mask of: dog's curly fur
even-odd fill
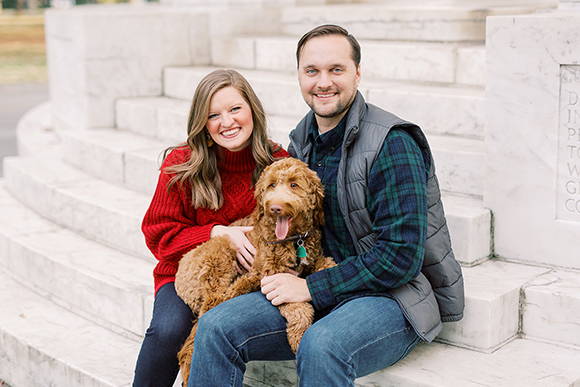
[[[323,195],[323,188],[319,178],[305,163],[293,158],[288,158],[273,163],[264,170],[255,186],[256,207],[250,217],[236,223],[239,225],[253,225],[253,230],[246,234],[257,250],[251,271],[240,275],[235,267],[236,251],[227,237],[215,237],[186,254],[180,262],[175,283],[177,294],[187,303],[198,318],[206,312],[220,303],[239,295],[259,290],[261,279],[265,276],[286,272],[291,269],[303,276],[335,265],[333,260],[322,255],[320,227],[324,220],[322,207]],[[306,329],[312,324],[314,313],[312,304],[306,303],[287,303],[279,306],[280,313],[287,321],[287,336],[291,348],[295,353]],[[279,216],[288,216],[291,220],[288,235],[309,233],[303,243],[308,255],[307,260],[298,260],[295,241],[290,241],[273,244],[267,242],[276,241],[276,223]],[[194,327],[178,355],[181,372],[186,386],[188,378],[197,323]]]

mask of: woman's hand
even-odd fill
[[[235,247],[237,251],[236,255],[238,263],[238,271],[240,272],[240,266],[249,272],[253,263],[256,250],[245,234],[253,229],[253,227],[247,226],[227,226],[217,225],[212,228],[210,235],[211,237],[218,236],[228,236]]]

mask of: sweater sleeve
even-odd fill
[[[179,150],[172,152],[166,159],[162,166],[154,196],[142,222],[142,231],[145,237],[146,244],[153,254],[160,262],[156,269],[159,274],[174,274],[178,262],[182,256],[193,248],[209,239],[212,227],[218,223],[202,224],[196,224],[187,215],[186,206],[188,201],[184,199],[185,192],[180,188],[179,184],[174,184],[168,191],[168,185],[173,175],[165,172],[164,167],[182,162],[177,155]],[[195,211],[190,208],[188,212]]]

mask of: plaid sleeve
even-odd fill
[[[380,152],[371,169],[368,184],[367,207],[373,221],[373,230],[377,237],[375,244],[371,249],[361,255],[347,257],[338,266],[315,273],[307,277],[307,282],[313,301],[314,307],[319,310],[333,306],[357,293],[366,292],[383,292],[388,289],[398,287],[408,282],[418,275],[422,266],[427,229],[427,170],[419,147],[409,134],[402,130],[392,130],[387,137]]]

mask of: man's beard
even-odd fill
[[[314,111],[317,116],[324,118],[332,118],[340,115],[348,109],[348,105],[345,105],[338,103],[335,110],[331,112],[323,114],[320,114],[317,110],[313,108]]]
[[[325,118],[331,118],[336,117],[342,114],[347,110],[348,110],[354,99],[353,97],[347,104],[343,104],[339,101],[337,102],[336,109],[335,109],[331,112],[321,114],[315,107],[315,105],[313,101],[309,106],[314,112],[318,117]]]

